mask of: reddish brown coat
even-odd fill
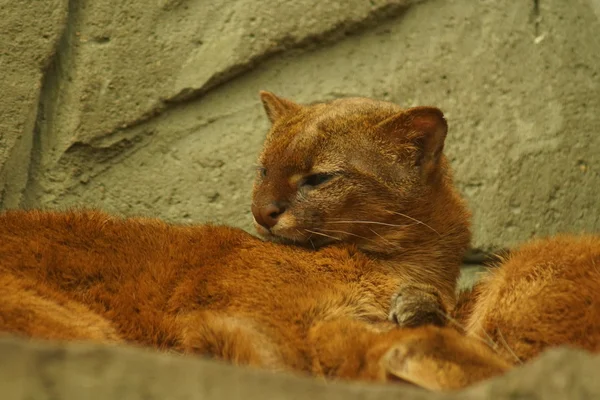
[[[442,150],[447,126],[439,109],[424,107],[403,110],[393,104],[366,99],[349,99],[303,107],[263,92],[262,97],[273,125],[260,160],[267,173],[256,180],[253,202],[258,208],[271,201],[286,201],[287,211],[267,236],[276,241],[292,241],[306,247],[264,242],[238,229],[205,225],[190,226],[170,225],[155,219],[124,219],[93,211],[44,212],[40,211],[9,211],[0,215],[0,325],[0,330],[40,338],[93,340],[103,342],[126,342],[167,350],[179,350],[272,369],[288,369],[335,377],[384,379],[379,357],[404,333],[386,322],[391,297],[402,283],[432,286],[441,292],[446,309],[452,309],[460,262],[469,242],[469,213],[455,190]],[[337,174],[325,184],[303,189],[299,182],[317,171]],[[321,241],[304,231],[332,231]]]

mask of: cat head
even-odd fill
[[[253,191],[252,211],[257,231],[267,239],[316,247],[334,242],[357,243],[361,248],[378,250],[389,238],[414,234],[438,235],[431,213],[433,203],[447,201],[445,192],[436,189],[452,184],[442,152],[448,126],[441,111],[432,107],[416,107],[405,110],[392,103],[364,98],[348,98],[309,105],[301,105],[267,92],[261,92],[260,96],[268,117],[272,124],[259,159]]]

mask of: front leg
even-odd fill
[[[392,297],[391,306],[388,319],[402,327],[415,327],[425,325],[445,326],[447,313],[440,294],[438,290],[432,286],[426,284],[408,283],[400,286],[397,291]]]

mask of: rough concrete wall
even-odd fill
[[[533,236],[563,231],[600,231],[600,112],[600,6],[597,0],[490,1],[486,0],[344,0],[332,1],[244,0],[214,3],[197,0],[132,1],[44,0],[26,7],[2,5],[0,14],[3,24],[0,63],[5,78],[1,82],[0,207],[88,205],[126,214],[151,214],[175,221],[217,221],[250,229],[249,195],[254,161],[268,126],[257,97],[258,89],[267,89],[302,102],[359,94],[392,100],[406,106],[430,104],[443,108],[451,125],[447,148],[456,172],[458,183],[475,213],[475,247],[485,250],[512,245]]]
[[[411,400],[560,399],[595,399],[600,397],[600,381],[596,378],[600,365],[600,358],[572,350],[558,349],[545,354],[535,362],[510,372],[504,377],[488,381],[461,392],[450,394],[429,393],[415,388],[392,385],[378,385],[331,383],[319,382],[315,380],[234,367],[211,361],[152,353],[130,348],[115,348],[86,345],[65,345],[29,343],[21,340],[5,337],[0,339],[0,377],[3,400],[48,399],[75,400],[138,399],[223,400],[295,399],[300,400]]]
[[[34,134],[38,130],[36,124],[44,71],[48,70],[60,37],[66,25],[67,9],[67,0],[49,0],[38,2],[13,2],[3,0],[0,4],[0,143],[0,207],[18,207],[28,180],[29,163]],[[40,15],[45,16],[41,21]]]

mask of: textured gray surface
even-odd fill
[[[228,2],[218,9],[198,0],[173,0],[157,2],[71,1],[67,20],[65,2],[45,0],[34,7],[2,6],[2,20],[12,21],[2,33],[8,51],[0,53],[0,65],[9,67],[9,78],[2,81],[0,159],[0,207],[33,206],[56,207],[87,205],[127,214],[149,214],[180,222],[216,221],[250,229],[249,193],[255,159],[267,127],[256,92],[263,88],[304,102],[350,95],[363,95],[392,100],[402,105],[433,104],[445,110],[450,126],[447,150],[455,169],[458,183],[474,211],[475,247],[485,250],[513,245],[531,237],[563,231],[600,231],[600,136],[600,6],[593,0],[527,2],[468,0],[318,2],[272,0],[258,4],[252,0]],[[64,33],[53,60],[52,50],[62,29]],[[35,24],[38,14],[44,14],[43,24]]]
[[[468,289],[474,285],[486,272],[488,268],[481,265],[473,264],[467,264],[462,266],[460,275],[458,283],[458,290]]]
[[[178,356],[155,354],[131,348],[112,348],[77,344],[63,345],[30,343],[5,337],[0,339],[0,382],[3,400],[48,399],[74,400],[137,399],[151,400],[156,399],[248,400],[263,399],[329,400],[344,399],[382,400],[415,399],[480,399],[593,399],[600,395],[600,382],[595,376],[600,367],[600,358],[571,350],[559,349],[546,353],[538,361],[510,372],[507,376],[485,382],[462,392],[444,395],[429,393],[416,388],[385,385],[326,383],[298,377],[233,367],[219,363]]]
[[[249,228],[248,196],[254,160],[267,126],[255,92],[263,87],[305,102],[348,95],[384,97],[404,105],[435,104],[444,109],[452,127],[447,148],[460,185],[475,212],[475,246],[485,249],[507,246],[532,236],[560,231],[599,231],[600,204],[597,200],[600,116],[595,112],[600,105],[600,25],[593,1],[543,1],[536,10],[531,3],[450,0],[419,3],[403,12],[408,1],[355,2],[353,8],[339,3],[272,1],[262,9],[250,1],[231,2],[223,9],[202,8],[199,1],[171,1],[156,3],[71,2],[68,21],[64,17],[65,3],[45,2],[54,11],[46,22],[45,41],[27,43],[26,51],[3,54],[2,63],[24,64],[29,68],[13,67],[14,82],[25,82],[26,89],[9,91],[1,108],[6,117],[0,161],[6,164],[0,182],[5,185],[3,207],[93,205],[128,214],[148,213],[177,221],[217,221]],[[34,14],[15,8],[3,9],[4,18],[23,22],[9,27],[6,42],[16,45],[40,34],[40,28],[31,22]],[[42,68],[48,63],[56,36],[68,24],[52,68],[46,70],[37,138],[33,139]],[[34,147],[32,171],[26,194],[19,202],[30,160],[26,153],[33,142]],[[21,99],[18,116],[10,112],[16,98]],[[292,55],[281,52],[290,48],[305,49]],[[283,53],[263,63],[258,62],[275,53]],[[42,59],[31,72],[31,60]],[[342,32],[356,32],[345,38]],[[10,32],[21,40],[11,40]]]
[[[218,221],[250,229],[249,195],[255,158],[268,126],[256,93],[262,88],[305,102],[354,95],[372,96],[406,105],[437,105],[445,111],[450,127],[447,147],[460,187],[474,211],[475,247],[485,250],[513,245],[534,236],[563,231],[600,231],[600,1],[596,0],[491,1],[487,0],[342,0],[337,1],[241,0],[212,5],[200,0],[121,1],[111,0],[42,0],[30,2],[0,1],[0,208],[27,206],[45,207],[94,206],[125,214],[149,214],[180,222]],[[251,399],[264,397],[350,399],[425,398],[424,392],[407,389],[335,385],[252,372],[203,362],[122,350],[82,347],[30,346],[9,340],[0,342],[0,385],[3,399],[48,398],[76,399],[143,398]],[[597,377],[600,361],[581,354],[559,351],[508,377],[448,398],[592,398],[600,395]],[[469,286],[477,276],[478,267],[465,268],[460,285]]]
[[[60,37],[65,27],[67,15],[67,0],[47,0],[36,2],[19,2],[3,0],[0,3],[0,163],[0,206],[9,207],[17,207],[20,203],[22,195],[27,183],[30,157],[34,134],[38,128],[36,124],[43,77],[50,65]]]

